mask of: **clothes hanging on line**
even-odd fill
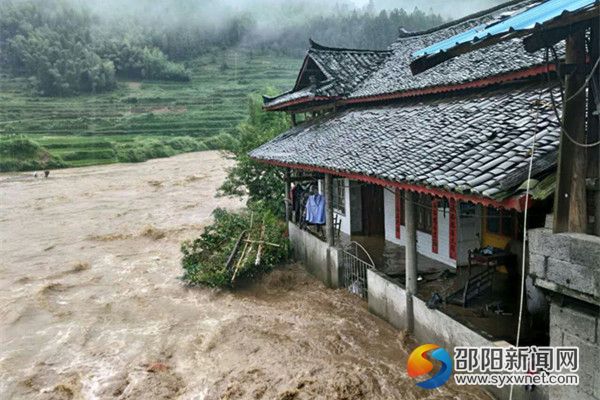
[[[311,224],[320,225],[325,224],[325,199],[323,195],[319,194],[309,195],[306,207],[306,221]]]

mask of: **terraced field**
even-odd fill
[[[226,147],[234,138],[233,128],[245,117],[248,93],[262,92],[270,86],[278,90],[288,89],[295,79],[301,60],[271,55],[255,55],[241,52],[227,51],[207,55],[187,65],[193,72],[193,80],[187,83],[156,81],[131,82],[121,81],[117,90],[107,93],[66,98],[47,98],[31,95],[25,79],[0,77],[0,171],[21,169],[26,170],[42,168],[45,164],[57,166],[81,166],[126,161],[141,161],[151,158],[164,157],[183,152]],[[27,147],[36,146],[25,151],[22,143],[12,143],[17,138],[28,139]]]

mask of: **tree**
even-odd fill
[[[266,112],[262,108],[262,102],[259,96],[249,96],[248,107],[249,114],[246,121],[242,122],[237,128],[238,142],[232,150],[236,164],[229,171],[225,182],[221,188],[222,193],[228,195],[247,195],[249,204],[260,202],[269,209],[281,215],[284,209],[283,198],[285,189],[282,169],[277,167],[258,162],[250,158],[248,153],[252,150],[272,139],[290,127],[291,122],[287,115],[283,113]]]

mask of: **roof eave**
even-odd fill
[[[365,96],[361,97],[347,98],[340,101],[341,104],[358,104],[392,100],[436,94],[451,92],[455,92],[469,89],[482,88],[493,85],[505,83],[547,74],[556,70],[556,65],[552,64],[538,64],[538,65],[525,69],[479,79],[457,84],[438,86],[434,86],[397,92]]]
[[[325,167],[310,165],[289,163],[276,160],[272,160],[255,157],[251,155],[249,156],[256,161],[270,165],[321,173],[331,174],[358,181],[375,184],[382,186],[394,187],[403,190],[432,195],[433,196],[451,198],[456,200],[504,209],[512,209],[520,212],[524,210],[525,204],[531,207],[533,203],[531,197],[527,203],[523,194],[515,194],[502,199],[496,199],[476,194],[470,194],[454,192],[448,189],[425,186],[414,183],[393,181],[375,176],[366,175],[354,172],[337,170]]]
[[[286,111],[291,107],[301,106],[305,106],[309,107],[315,105],[322,105],[326,102],[335,102],[338,98],[323,96],[308,96],[277,104],[270,106],[266,105],[262,108],[267,111]]]

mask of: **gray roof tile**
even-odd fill
[[[442,188],[496,198],[507,197],[509,189],[517,187],[526,179],[529,159],[521,132],[511,124],[503,123],[504,119],[512,121],[522,108],[531,112],[537,103],[529,99],[544,90],[542,97],[546,101],[550,94],[539,85],[519,89],[509,88],[483,91],[477,95],[448,97],[443,99],[426,99],[389,107],[352,109],[295,127],[251,152],[252,158],[326,168],[333,170],[381,177],[389,180]],[[534,161],[534,175],[555,165],[558,145],[559,129],[552,110],[539,107],[540,118],[529,118],[523,122],[530,136],[536,131],[535,121],[548,121],[542,140],[538,139]],[[493,125],[497,133],[496,137],[480,134]],[[463,112],[467,108],[473,110],[467,115]],[[503,115],[499,122],[495,115]]]
[[[309,49],[305,58],[304,65],[309,61],[314,62],[322,73],[322,80],[311,85],[300,79],[304,70],[301,71],[294,89],[279,96],[271,98],[265,96],[265,107],[273,107],[297,99],[319,96],[336,98],[335,97],[348,94],[386,59],[390,56],[391,51],[349,49],[328,47],[318,44],[311,40]]]

